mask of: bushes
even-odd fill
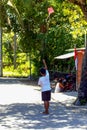
[[[8,77],[27,77],[29,75],[29,71],[28,67],[24,64],[19,65],[15,70],[13,65],[9,66],[5,66],[3,70],[3,76]]]
[[[10,61],[6,62],[5,63],[3,66],[3,76],[8,77],[26,77],[30,75],[30,66],[29,61],[30,63],[29,58],[26,57],[26,53],[19,53],[21,54],[17,55],[16,64],[15,62],[16,66],[17,67],[14,67],[14,63],[10,63],[8,62]],[[31,70],[32,74],[33,72],[32,73],[34,66],[33,68],[33,63],[30,65],[32,66]]]

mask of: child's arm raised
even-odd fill
[[[43,59],[43,63],[46,70],[47,70],[47,65],[45,59]]]

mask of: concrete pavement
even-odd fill
[[[87,109],[84,108],[84,107],[80,109],[75,107],[71,107],[72,102],[73,102],[77,95],[78,94],[73,92],[71,93],[55,93],[57,94],[52,93],[52,99],[50,103],[50,114],[48,115],[44,115],[42,114],[43,108],[43,103],[41,100],[40,87],[37,86],[33,84],[34,85],[31,85],[27,82],[21,82],[21,80],[19,79],[1,79],[0,77],[0,130],[40,130],[55,130],[87,130]]]

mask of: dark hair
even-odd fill
[[[61,83],[62,81],[61,77],[58,81]]]
[[[40,73],[45,74],[46,74],[46,72],[45,68],[41,68],[40,71]]]

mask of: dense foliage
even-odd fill
[[[25,0],[21,0],[21,3],[20,0],[1,0],[0,3],[0,8],[3,13],[0,13],[0,23],[3,28],[3,33],[4,31],[3,38],[3,51],[7,56],[7,58],[3,57],[4,60],[9,62],[14,63],[14,41],[11,35],[11,33],[15,34],[16,32],[17,36],[17,49],[16,51],[17,55],[23,53],[24,53],[30,57],[27,60],[25,57],[25,61],[24,64],[30,60],[31,60],[34,67],[33,71],[35,72],[32,72],[38,74],[38,69],[41,65],[41,59],[44,58],[46,59],[50,70],[53,70],[55,67],[55,63],[58,67],[58,72],[62,67],[63,61],[54,61],[54,57],[68,52],[65,51],[70,48],[74,48],[74,44],[78,47],[80,47],[84,46],[84,36],[87,24],[87,23],[84,18],[83,14],[78,6],[76,6],[71,3],[71,4],[66,0],[65,1],[59,0],[58,1],[54,0]],[[54,11],[50,16],[48,14],[48,10],[47,12],[48,7],[53,7]],[[71,65],[71,69],[74,64],[73,60],[69,61],[66,61],[66,67],[69,62]],[[8,40],[8,34],[9,36],[11,40]],[[20,61],[16,58],[16,62]],[[6,36],[5,36],[7,33],[7,39]],[[20,55],[21,59],[23,58]],[[27,68],[29,69],[29,65]],[[28,73],[29,75],[29,70]]]

